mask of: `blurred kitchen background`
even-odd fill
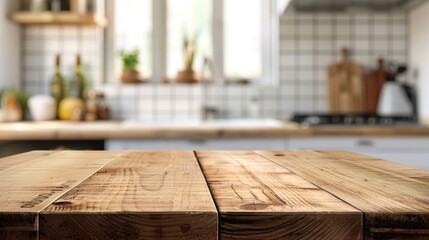
[[[108,0],[6,0],[0,2],[0,122],[9,122],[0,125],[0,157],[30,150],[54,148],[115,150],[134,149],[185,149],[189,150],[210,149],[236,150],[253,149],[338,149],[363,153],[429,169],[429,130],[428,126],[429,108],[429,49],[426,45],[429,41],[429,1],[424,0]]]
[[[145,120],[198,119],[207,111],[218,118],[288,118],[298,113],[329,113],[329,94],[328,67],[341,61],[341,49],[348,48],[350,61],[363,68],[363,78],[378,69],[378,59],[384,59],[386,72],[395,72],[398,66],[408,66],[408,72],[397,77],[396,81],[419,88],[419,113],[423,116],[429,113],[425,90],[429,88],[425,64],[427,56],[425,44],[429,29],[425,27],[429,4],[425,1],[379,0],[375,1],[333,0],[306,0],[280,1],[245,0],[223,1],[201,0],[173,0],[73,1],[24,0],[1,2],[1,37],[1,88],[15,86],[29,95],[49,94],[55,66],[55,56],[60,54],[63,74],[68,76],[73,74],[76,56],[80,53],[90,87],[105,93],[110,106],[112,118]],[[55,11],[65,15],[73,11],[96,15],[88,23],[64,24],[43,24],[39,22],[43,17],[31,19],[23,11],[36,12]],[[121,76],[122,67],[119,52],[139,49],[139,78],[131,83],[123,83]],[[199,83],[179,83],[178,74],[184,67],[183,41],[186,37],[195,42],[195,56],[192,68]],[[73,8],[73,3],[85,5]]]

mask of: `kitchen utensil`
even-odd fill
[[[367,112],[370,114],[376,114],[381,91],[383,87],[385,80],[389,78],[392,74],[386,71],[385,67],[385,63],[383,59],[379,59],[378,62],[378,68],[374,71],[370,73],[366,76],[367,100]]]
[[[417,94],[416,87],[410,84],[402,84],[402,86],[408,98],[412,105],[413,109],[413,115],[416,116],[417,116],[418,112],[418,107]]]
[[[413,107],[406,94],[403,87],[399,83],[393,82],[386,82],[383,87],[381,94],[380,101],[378,107],[378,114],[384,116],[409,116],[413,115]]]
[[[29,106],[31,115],[33,120],[36,121],[45,121],[54,120],[56,117],[56,103],[55,99],[50,96],[42,95],[38,95],[31,97],[29,100]]]
[[[341,62],[330,66],[328,71],[329,91],[329,104],[331,113],[336,114],[357,114],[366,112],[366,88],[363,79],[363,71],[360,65],[350,62],[348,58],[349,53],[347,49],[343,49],[341,52]]]

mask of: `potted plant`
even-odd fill
[[[194,61],[195,63],[195,58],[197,51],[196,41],[196,37],[195,36],[192,40],[188,35],[184,34],[183,45],[184,68],[183,70],[178,72],[177,78],[177,82],[182,83],[195,83],[199,82],[199,79],[196,73],[193,69]]]
[[[139,52],[138,48],[130,51],[121,51],[120,54],[121,59],[122,63],[122,72],[121,79],[123,83],[137,83],[142,81],[140,74],[140,73],[137,69],[137,68],[139,64]]]
[[[28,108],[28,95],[21,91],[14,89],[0,89],[0,122],[14,122],[21,121],[25,115]]]

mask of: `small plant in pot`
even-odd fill
[[[196,40],[196,36],[192,39],[186,35],[184,35],[183,44],[184,69],[184,70],[178,72],[177,78],[177,82],[182,83],[195,83],[199,82],[199,79],[196,73],[193,69],[194,61],[195,63],[195,58],[197,51]]]
[[[139,64],[139,52],[138,48],[130,51],[121,51],[120,54],[121,59],[122,63],[122,70],[121,81],[124,83],[137,83],[142,82],[142,79],[140,73],[137,69],[137,68]]]

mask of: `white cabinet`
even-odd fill
[[[179,139],[175,140],[161,139],[157,140],[106,140],[106,150],[286,150],[286,139]]]
[[[343,150],[363,154],[412,166],[420,168],[429,169],[429,138],[416,138],[403,138],[399,137],[395,138],[385,138],[333,137],[315,137],[313,138],[291,138],[288,142],[288,150]]]
[[[310,137],[308,138],[260,139],[256,138],[242,139],[166,139],[118,140],[112,139],[106,141],[105,146],[107,150],[284,150],[344,150],[371,156],[429,170],[429,138],[402,138],[398,137],[390,138],[343,137]]]

